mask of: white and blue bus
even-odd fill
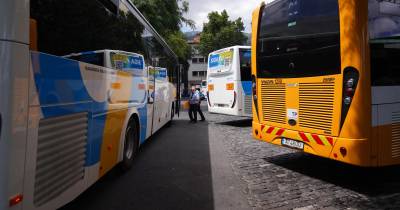
[[[131,167],[141,145],[153,134],[172,120],[179,104],[179,99],[176,93],[178,87],[178,60],[175,54],[133,4],[128,0],[0,0],[0,174],[0,209],[37,210],[57,209],[74,199],[114,167],[118,166],[125,171]]]
[[[234,46],[210,53],[209,58],[207,74],[208,90],[207,99],[208,97],[208,109],[210,113],[224,114],[238,116],[252,116],[252,106],[251,57],[251,47],[247,46]]]

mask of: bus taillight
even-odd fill
[[[359,74],[357,70],[355,68],[351,67],[347,67],[344,71],[343,90],[343,100],[341,125],[343,125],[345,119],[349,110],[351,104],[353,100],[357,86],[359,78]]]
[[[18,195],[17,195],[14,197],[10,199],[9,204],[10,207],[14,206],[22,202],[23,198],[24,197],[20,194]]]
[[[257,84],[255,75],[252,75],[252,93],[253,97],[254,109],[257,116],[259,116],[258,113],[258,103],[257,88]]]
[[[252,92],[254,100],[257,100],[257,85],[255,81],[253,81],[252,84]]]

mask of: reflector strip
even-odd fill
[[[274,127],[269,127],[269,129],[267,131],[268,134],[270,134],[274,131]]]
[[[22,202],[23,198],[23,197],[22,195],[18,195],[10,199],[9,204],[10,208],[12,206],[18,205],[17,204]]]
[[[305,132],[299,132],[299,134],[303,141],[308,142],[309,142],[309,141],[305,134],[303,133]]]
[[[315,143],[319,145],[332,147],[334,144],[334,139],[333,137],[315,134],[307,133],[299,131],[298,133],[300,138],[294,138],[296,139],[301,140],[308,143]],[[278,128],[271,126],[261,125],[261,136],[264,131],[267,134],[274,135],[278,137],[283,137],[281,136],[285,134],[286,129],[282,128]]]
[[[277,135],[279,136],[283,134],[285,130],[285,129],[282,128],[281,130],[280,128],[276,134]]]
[[[324,144],[321,139],[320,139],[318,135],[314,134],[312,134],[313,139],[315,140],[317,144],[321,145],[325,145]]]

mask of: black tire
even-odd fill
[[[132,168],[134,160],[138,152],[139,142],[139,132],[138,125],[135,120],[131,120],[128,125],[126,129],[124,144],[123,155],[123,159],[121,163],[120,162],[120,167],[123,172],[125,172]]]

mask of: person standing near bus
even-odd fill
[[[201,121],[205,121],[205,118],[202,112],[201,107],[201,101],[204,100],[205,100],[205,96],[204,95],[200,90],[200,88],[197,88],[197,91],[195,91],[199,93],[199,97],[200,99],[198,104],[197,111],[199,114],[201,118],[200,122]]]
[[[199,93],[194,86],[193,88],[192,86],[189,99],[189,103],[190,105],[189,110],[189,114],[190,122],[196,123],[197,121],[197,113],[199,106],[200,101],[200,97]]]

